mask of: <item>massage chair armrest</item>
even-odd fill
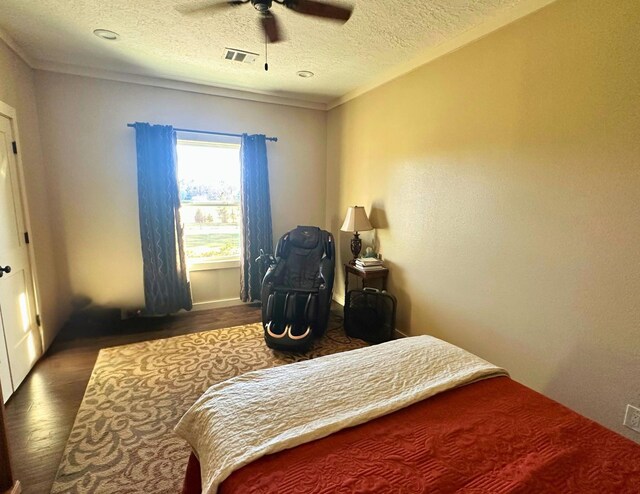
[[[285,267],[284,265],[285,263],[284,259],[280,258],[276,258],[274,263],[270,264],[264,277],[262,283],[263,288],[268,285],[272,285],[276,284],[282,273]]]
[[[316,323],[317,330],[322,334],[326,329],[329,317],[333,285],[334,284],[335,268],[335,262],[333,258],[324,257],[320,264],[319,276],[321,280],[321,284],[318,291],[318,307]]]
[[[321,283],[319,289],[320,292],[325,291],[329,292],[329,297],[333,288],[335,273],[335,263],[333,259],[324,256],[320,263],[319,272],[319,276]]]
[[[282,263],[280,263],[280,259],[277,259],[276,263],[270,265],[266,272],[262,282],[261,291],[262,314],[263,318],[263,325],[266,320],[267,312],[267,304],[269,295],[273,292],[273,287],[282,269]]]
[[[262,281],[263,286],[269,284],[269,283],[273,284],[275,278],[276,272],[276,268],[278,264],[277,263],[269,266]]]

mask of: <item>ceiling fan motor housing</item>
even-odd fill
[[[255,9],[262,13],[267,12],[270,8],[272,4],[272,0],[251,0],[251,2]]]

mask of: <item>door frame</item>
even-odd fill
[[[44,352],[44,338],[43,331],[44,323],[42,319],[40,310],[41,304],[39,289],[37,268],[36,268],[34,246],[34,237],[30,219],[30,210],[26,190],[24,172],[22,158],[22,149],[18,126],[18,119],[16,110],[12,107],[0,100],[0,115],[8,118],[10,122],[12,134],[18,150],[14,157],[18,174],[18,191],[20,198],[22,210],[17,213],[21,214],[24,226],[29,235],[29,242],[27,245],[28,257],[31,273],[31,278],[30,282],[33,288],[35,305],[34,310],[40,324],[38,324],[38,332],[40,351],[40,357]]]

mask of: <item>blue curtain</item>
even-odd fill
[[[244,134],[242,138],[241,151],[241,204],[243,228],[242,233],[241,290],[241,301],[248,302],[260,300],[261,283],[265,273],[263,263],[256,261],[261,249],[266,253],[271,253],[273,249],[272,224],[269,185],[266,140],[264,135],[248,135]]]
[[[176,134],[171,126],[151,125],[147,123],[135,123],[136,135],[139,212],[146,310],[149,314],[162,315],[176,312],[181,309],[191,310],[192,301],[183,243],[183,235],[179,212],[180,202],[177,179]]]

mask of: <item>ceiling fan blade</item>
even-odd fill
[[[285,0],[285,6],[301,14],[309,15],[332,20],[346,22],[351,16],[354,9],[330,3],[313,0]]]
[[[249,2],[251,0],[229,0],[231,1],[204,2],[194,5],[185,5],[176,7],[176,10],[183,14],[212,13],[229,9]]]
[[[262,28],[266,35],[270,43],[276,43],[283,40],[280,30],[279,25],[275,16],[271,12],[267,12],[261,16],[261,24]]]

